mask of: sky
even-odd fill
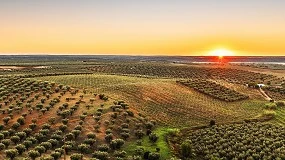
[[[279,0],[160,0],[41,0],[0,0],[0,54],[101,54],[146,55],[206,55],[216,49],[225,49],[234,51],[235,55],[285,55],[285,0]]]

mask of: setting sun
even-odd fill
[[[234,52],[226,49],[219,49],[211,51],[209,53],[210,56],[217,56],[221,58],[221,57],[228,56],[233,56],[234,54]]]

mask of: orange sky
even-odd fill
[[[147,0],[143,2],[127,0],[109,0],[102,2],[87,0],[83,2],[71,0],[69,1],[63,0],[59,2],[55,0],[51,0],[47,2],[40,2],[35,0],[25,1],[16,0],[12,2],[0,2],[0,23],[1,27],[0,32],[0,53],[4,54],[21,53],[78,54],[120,54],[143,55],[207,55],[210,50],[221,48],[225,48],[235,51],[236,55],[285,55],[285,14],[282,6],[285,6],[285,2],[278,0],[267,1],[259,0],[251,0],[250,2],[243,0],[237,2],[229,0],[219,0],[215,3],[210,0],[201,0],[201,2],[191,2],[184,0],[170,1],[166,0],[164,1],[160,0],[154,1]]]

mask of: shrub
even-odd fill
[[[49,129],[42,129],[38,131],[40,132],[38,133],[44,134],[42,135],[47,136],[49,133],[50,132]]]
[[[52,148],[57,146],[59,142],[58,140],[54,139],[49,139],[48,141],[52,146]]]
[[[70,114],[71,116],[71,114],[70,110],[67,110],[63,111],[59,114],[61,115],[63,119],[67,118]]]
[[[38,151],[34,150],[30,150],[28,153],[28,156],[33,160],[34,160],[41,155],[40,154]]]
[[[82,130],[82,126],[78,125],[77,126],[76,125],[74,129],[77,130],[81,131]]]
[[[96,138],[96,134],[92,133],[88,133],[87,136],[87,138],[90,138],[95,139]]]
[[[149,136],[149,140],[154,143],[158,140],[159,137],[154,133],[151,133]]]
[[[125,111],[127,112],[129,116],[133,117],[134,115],[135,114],[131,111],[129,110]]]
[[[123,133],[120,133],[121,137],[125,140],[127,140],[128,137],[129,139],[130,135],[130,134],[125,132],[121,132]]]
[[[159,160],[160,158],[160,154],[155,152],[151,152],[153,153],[149,153],[148,160]]]
[[[52,148],[52,144],[49,142],[43,142],[39,145],[45,147],[46,150],[48,150]]]
[[[17,132],[13,129],[9,129],[8,131],[10,136],[12,136]]]
[[[191,142],[190,140],[188,140],[184,141],[181,145],[181,155],[185,158],[189,158],[193,156],[193,151],[192,147]]]
[[[19,154],[19,155],[23,155],[22,154],[26,149],[25,145],[21,144],[20,144],[15,147],[17,150]]]
[[[9,144],[10,146],[11,140],[9,139],[5,139],[0,142],[5,145],[5,148],[8,148]]]
[[[4,117],[3,120],[3,122],[7,125],[11,118],[9,117]]]
[[[71,155],[70,158],[72,160],[82,160],[83,158],[83,154],[82,154],[75,153]]]
[[[107,134],[106,133],[105,139],[107,142],[111,142],[111,141],[113,138],[113,134],[111,133]]]
[[[79,130],[72,130],[71,132],[74,136],[75,139],[80,135],[81,131]]]
[[[0,133],[0,140],[3,140],[5,138],[4,134]]]
[[[46,152],[46,148],[43,146],[36,146],[34,149],[39,152],[40,156],[41,154]]]
[[[38,140],[34,137],[28,137],[26,140],[32,141],[33,145],[34,144],[38,143]]]
[[[279,102],[276,102],[277,107],[284,107],[285,106],[285,102],[281,101],[277,101]]]
[[[25,118],[23,117],[19,117],[17,120],[17,121],[20,125],[24,125],[25,123]]]
[[[47,155],[49,156],[41,157],[40,160],[55,160],[54,157],[51,156],[51,155]]]
[[[31,134],[32,130],[33,129],[27,128],[23,129],[23,133],[24,131],[28,137],[30,134]]]
[[[65,135],[67,141],[73,140],[74,139],[74,135],[71,133],[69,133]]]
[[[64,138],[60,135],[56,134],[52,134],[51,137],[52,139],[56,139],[56,140],[60,141]]]
[[[9,150],[5,150],[6,157],[8,157],[12,160],[19,154],[17,149],[7,149]]]
[[[50,124],[54,124],[56,119],[55,117],[50,117],[48,121]]]
[[[151,152],[147,151],[143,154],[143,158],[146,160],[150,159],[149,158],[149,155],[150,153]]]
[[[27,136],[28,135],[24,132],[17,132],[15,135],[20,137],[20,140],[22,140],[26,138]]]
[[[274,103],[269,103],[271,104],[266,104],[265,108],[270,110],[274,110],[277,109],[277,105]]]
[[[66,144],[61,147],[65,150],[66,154],[70,153],[68,152],[71,151],[73,147],[71,146],[73,145]]]
[[[67,129],[67,126],[66,125],[62,125],[58,127],[60,128],[59,129],[63,132]]]
[[[0,131],[4,129],[4,125],[0,124]]]
[[[35,138],[39,141],[37,142],[41,142],[47,138],[47,137],[40,133],[37,133],[33,135],[35,136]]]
[[[25,149],[29,149],[33,144],[33,142],[29,140],[25,140],[23,143],[23,145],[27,148]]]
[[[125,142],[123,139],[115,139],[110,142],[110,146],[113,150],[120,149],[123,145]]]
[[[70,119],[64,118],[66,119],[62,119],[62,123],[65,125],[67,125],[69,120]]]
[[[33,118],[32,121],[32,123],[36,123],[37,121],[37,119]]]
[[[108,152],[110,149],[108,145],[107,144],[103,144],[98,146],[98,150],[104,152]]]
[[[141,139],[144,135],[144,134],[143,130],[140,129],[135,131],[135,136],[139,139]]]
[[[51,125],[46,123],[42,125],[42,129],[48,129],[48,131],[51,127]]]
[[[215,120],[211,120],[210,122],[210,126],[214,126],[216,124]]]
[[[80,120],[79,123],[79,125],[83,125],[84,121],[82,120]]]
[[[20,123],[17,122],[13,124],[12,127],[12,128],[16,130],[20,127]]]
[[[18,136],[13,136],[9,139],[15,144],[19,142],[20,142],[20,137]]]
[[[109,155],[108,152],[96,151],[92,154],[93,159],[94,158],[97,158],[101,160],[108,160]]]
[[[115,151],[114,154],[115,157],[124,158],[125,158],[127,153],[124,151]]]
[[[50,154],[54,159],[55,160],[56,160],[60,158],[61,157],[61,153],[59,152],[53,152]]]
[[[85,139],[84,142],[84,143],[90,145],[91,147],[94,143],[95,145],[96,140],[92,138],[87,138],[89,139]]]
[[[85,144],[79,144],[81,145],[77,145],[79,146],[77,147],[80,152],[81,153],[85,153],[85,154],[89,153],[90,147],[89,145]]]
[[[86,117],[86,115],[80,115],[80,120],[84,121]]]
[[[99,98],[102,100],[105,96],[104,94],[99,94]]]
[[[34,123],[31,124],[29,124],[29,128],[33,130],[38,126]]]
[[[154,126],[154,124],[150,122],[148,122],[144,125],[146,125],[146,128],[151,130]]]
[[[60,148],[56,148],[55,151],[56,152],[60,153],[62,155],[64,153],[64,149]]]
[[[2,143],[0,143],[0,151],[6,148],[6,146]]]
[[[135,150],[135,155],[142,156],[144,153],[144,148],[142,147],[137,147]]]

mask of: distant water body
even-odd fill
[[[40,62],[47,61],[82,61],[86,62],[99,61],[155,61],[162,62],[185,63],[216,63],[221,61],[231,63],[253,63],[276,64],[280,64],[285,65],[285,56],[239,56],[223,57],[223,59],[219,59],[219,57],[207,56],[128,56],[108,55],[0,55],[0,62],[15,61],[20,61],[18,62],[27,61],[42,61]]]
[[[278,62],[230,62],[228,63],[235,64],[272,64],[281,65],[285,65],[285,61],[284,63]]]

